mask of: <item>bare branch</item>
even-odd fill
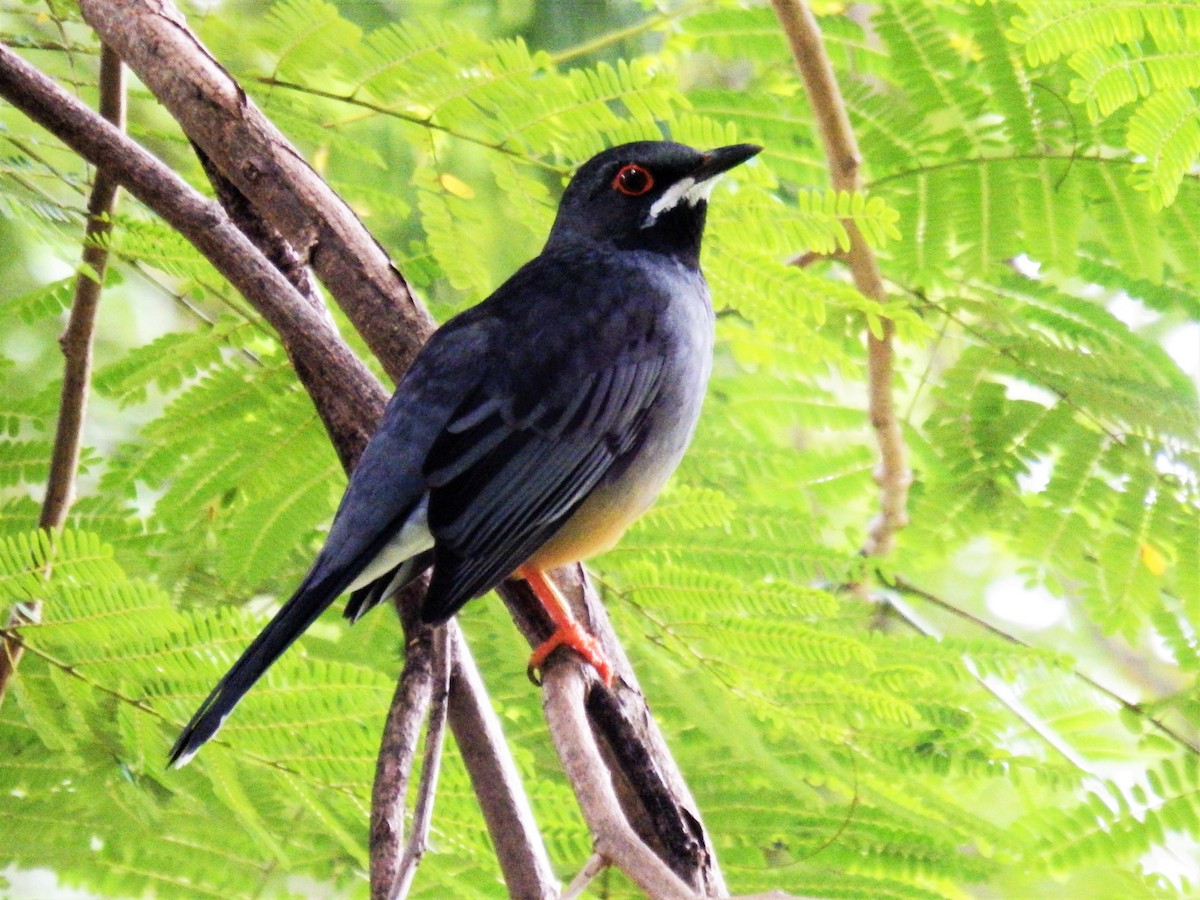
[[[103,169],[97,167],[88,201],[80,271],[76,277],[75,290],[67,327],[59,341],[65,363],[59,410],[46,490],[39,519],[39,528],[53,530],[62,529],[74,497],[92,370],[95,323],[108,261],[107,237],[111,230],[118,189],[117,182]],[[124,70],[119,58],[106,44],[101,51],[99,78],[101,116],[120,131],[125,127],[125,95]],[[0,704],[23,653],[20,643],[5,639],[0,645]],[[7,625],[13,627],[41,620],[41,600],[35,600],[28,604],[13,606]]]
[[[267,222],[244,194],[230,181],[201,148],[193,142],[192,146],[219,201],[234,222],[260,250],[267,259],[283,274],[318,313],[328,316],[328,310],[324,303],[311,270],[281,234]]]
[[[582,869],[564,890],[561,896],[561,900],[574,900],[579,897],[591,882],[596,877],[610,865],[600,854],[593,853],[589,858]]]
[[[413,813],[413,820],[409,838],[389,896],[402,900],[407,897],[419,863],[428,847],[428,840],[444,742],[452,659],[452,646],[448,628],[435,628],[433,651],[433,695],[429,713],[422,762],[422,772]]]
[[[72,502],[91,378],[93,339],[96,317],[108,260],[107,237],[111,231],[118,186],[104,169],[97,168],[87,206],[88,215],[82,253],[83,266],[77,277],[69,322],[59,342],[65,358],[65,372],[47,490],[38,527],[48,529],[62,528]],[[100,93],[100,114],[118,129],[125,128],[125,100],[124,71],[119,57],[105,45],[101,52],[99,81]]]
[[[622,817],[650,854],[655,855],[697,896],[724,896],[728,892],[698,808],[653,718],[628,659],[614,633],[605,610],[581,564],[557,569],[553,575],[563,597],[570,602],[574,615],[600,641],[614,672],[613,689],[605,689],[572,655],[560,654],[548,659],[547,670],[562,666],[592,680],[585,711],[591,740],[603,760],[604,770],[592,776],[605,778],[617,799]],[[524,582],[509,581],[499,590],[521,630],[533,646],[549,635],[551,627],[539,604],[525,596],[530,590]],[[543,702],[551,732],[562,758],[559,734],[574,735],[575,718],[560,720],[561,706]],[[597,821],[608,821],[582,810],[590,827]],[[567,758],[561,760],[579,796]],[[632,877],[637,877],[614,858],[612,862]],[[593,837],[600,842],[604,837],[593,829]]]
[[[774,9],[787,37],[823,141],[834,188],[840,191],[853,191],[861,188],[861,157],[845,106],[813,12],[800,0],[772,0]],[[906,450],[895,410],[892,389],[894,364],[893,323],[884,318],[880,335],[868,333],[868,411],[881,456],[875,475],[880,488],[880,511],[869,526],[863,554],[880,557],[890,552],[896,532],[907,523],[906,503],[911,474],[906,461]],[[883,304],[886,296],[876,257],[852,219],[843,222],[850,240],[847,256],[854,283],[863,295]]]
[[[279,334],[333,441],[351,446],[356,459],[387,399],[383,387],[322,317],[314,313],[297,291],[239,230],[216,202],[203,197],[162,163],[4,47],[0,46],[0,94],[93,164],[104,167],[118,183],[172,225],[199,250],[230,283],[249,299]]]
[[[445,627],[451,639],[452,665],[449,701],[449,722],[479,803],[510,895],[531,900],[550,900],[558,897],[558,881],[555,875],[497,716],[487,700],[479,674],[456,622],[452,620]]]
[[[582,669],[577,665],[547,665],[543,675],[543,706],[556,748],[594,839],[597,854],[623,871],[653,900],[674,900],[697,897],[696,893],[657,856],[636,833],[625,816],[584,711],[588,686]]]
[[[397,382],[434,326],[431,318],[382,249],[342,199],[324,182],[190,31],[182,14],[168,0],[85,0],[80,4],[84,17],[106,43],[111,43],[134,72],[180,123],[188,136],[315,271],[390,375]]]
[[[371,895],[374,900],[390,900],[400,871],[407,787],[421,728],[431,699],[434,677],[434,629],[417,624],[407,642],[404,666],[385,722],[372,792],[370,838],[369,842]]]

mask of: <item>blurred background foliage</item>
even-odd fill
[[[704,260],[719,312],[717,364],[698,439],[666,494],[623,543],[592,566],[644,686],[704,812],[732,889],[846,898],[1159,897],[1189,894],[1198,872],[1200,540],[1197,379],[1200,374],[1200,6],[1131,1],[814,3],[865,158],[865,195],[833,196],[802,88],[770,6],[747,1],[285,2],[197,2],[184,10],[208,47],[360,215],[440,319],[477,301],[540,247],[568,172],[605,144],[664,136],[702,146],[753,140],[767,149],[715,192]],[[186,243],[127,197],[116,215],[80,493],[65,534],[52,541],[35,531],[62,375],[57,345],[77,263],[90,168],[6,105],[0,108],[0,600],[45,600],[44,622],[21,631],[30,648],[0,713],[1,871],[12,896],[42,896],[29,871],[97,897],[365,896],[366,813],[377,739],[401,657],[399,626],[385,609],[348,630],[333,610],[267,675],[215,742],[184,772],[164,772],[165,754],[179,726],[307,567],[345,482],[317,419],[268,329]],[[498,602],[477,601],[460,615],[516,754],[554,863],[568,880],[591,850],[521,665],[527,652]],[[873,439],[865,418],[865,333],[883,312],[898,325],[896,397],[915,474],[908,527],[886,559],[858,555],[877,502]],[[434,897],[504,894],[480,814],[452,746],[416,893]],[[71,2],[6,2],[0,10],[0,38],[94,106],[98,45]],[[130,133],[203,190],[202,172],[171,118],[135,83],[131,90]],[[851,213],[880,255],[891,300],[882,311],[857,295],[838,256]],[[608,873],[590,889],[595,896],[629,896],[628,884]],[[875,605],[838,591],[849,582],[866,586]]]

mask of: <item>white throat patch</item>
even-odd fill
[[[644,221],[641,225],[642,229],[652,227],[662,213],[675,208],[682,202],[686,202],[689,206],[694,207],[702,201],[707,201],[716,183],[723,173],[719,173],[699,182],[689,176],[670,186],[659,199],[652,204]]]

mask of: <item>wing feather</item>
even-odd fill
[[[621,457],[639,443],[646,415],[661,386],[662,360],[652,355],[604,368],[584,378],[574,395],[542,400],[525,407],[538,410],[536,417],[527,412],[518,418],[510,412],[516,401],[496,405],[496,395],[481,387],[450,420],[469,424],[457,433],[447,430],[435,441],[426,462],[427,481],[431,486],[428,524],[436,542],[434,573],[423,614],[427,621],[442,621],[468,600],[488,590],[522,564],[551,536],[615,466],[621,466]]]

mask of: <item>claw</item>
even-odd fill
[[[613,674],[611,665],[606,658],[598,640],[582,628],[576,620],[560,624],[554,633],[533,651],[527,667],[527,674],[533,684],[541,686],[540,673],[547,658],[560,647],[566,647],[573,650],[595,669],[597,674],[606,687],[611,687]]]

